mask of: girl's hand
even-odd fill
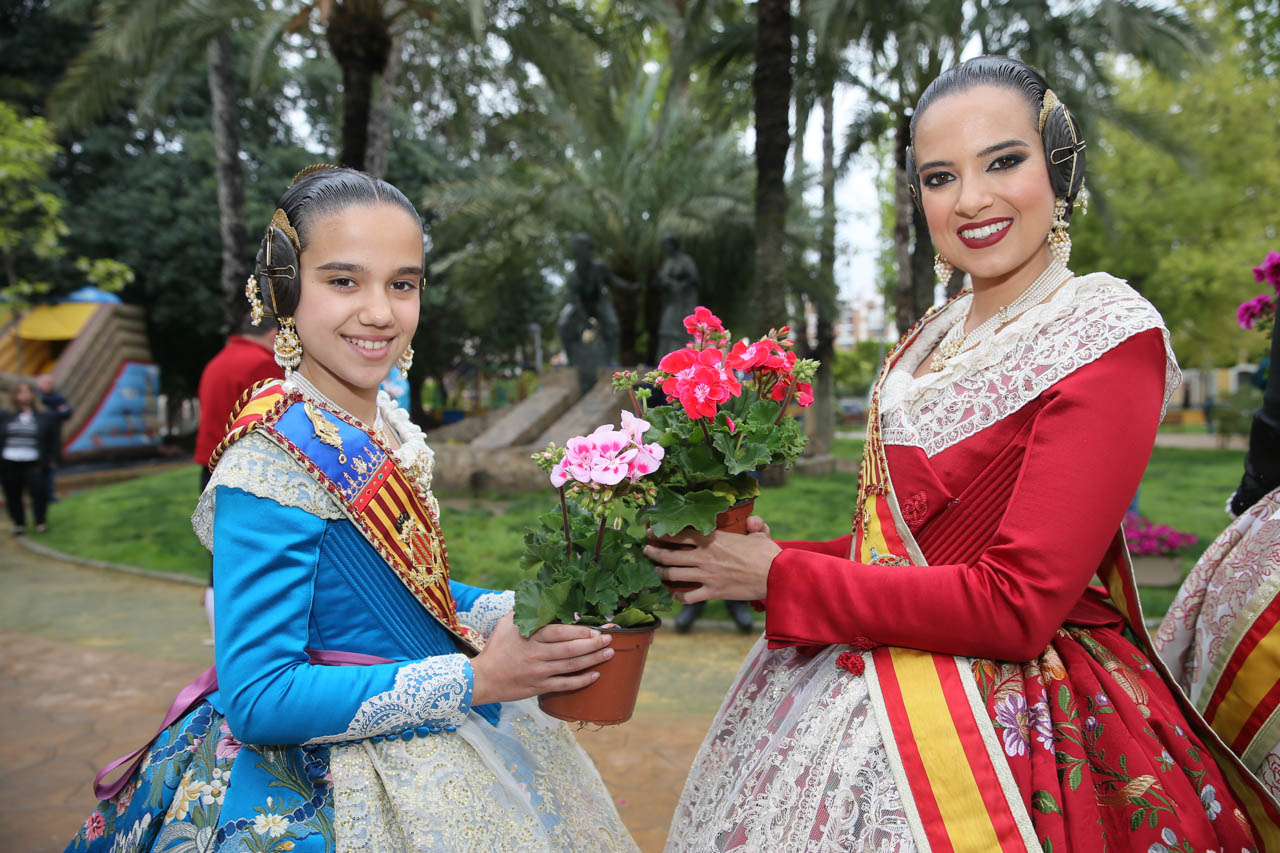
[[[748,534],[725,533],[718,530],[705,537],[695,531],[673,535],[660,540],[650,534],[650,542],[644,552],[656,565],[657,570],[664,580],[694,582],[702,585],[693,589],[673,591],[673,599],[685,604],[714,599],[735,600],[763,600],[767,595],[768,573],[773,560],[782,549],[769,538],[769,528],[762,518],[753,515],[748,521]],[[662,547],[660,543],[693,547],[681,549]]]
[[[615,652],[609,646],[611,636],[588,626],[555,624],[544,626],[528,638],[521,637],[509,612],[495,627],[483,651],[471,660],[474,678],[472,704],[477,705],[523,699],[543,693],[574,690],[587,686],[599,677],[597,672],[580,672],[611,658]]]

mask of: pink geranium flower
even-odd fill
[[[1269,251],[1262,265],[1252,268],[1256,281],[1260,283],[1265,282],[1272,284],[1276,291],[1280,294],[1280,252]]]
[[[1275,306],[1268,294],[1262,294],[1242,304],[1237,308],[1237,319],[1240,327],[1247,330],[1251,329],[1259,319],[1274,314]]]
[[[698,306],[693,314],[684,317],[684,324],[687,332],[693,337],[695,342],[700,345],[708,341],[718,340],[725,335],[725,329],[720,319],[704,306]]]

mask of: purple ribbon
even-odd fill
[[[216,666],[211,666],[180,690],[167,711],[155,734],[140,748],[111,762],[94,777],[93,788],[95,796],[100,800],[108,800],[114,798],[134,774],[157,737],[209,695],[218,689]],[[361,666],[393,663],[391,659],[351,652],[306,649],[310,664],[324,666]],[[104,778],[125,763],[130,764],[123,774],[111,783],[104,783]]]

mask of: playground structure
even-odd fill
[[[62,431],[64,460],[74,461],[150,452],[159,444],[157,417],[158,368],[152,360],[147,339],[144,309],[121,303],[118,298],[92,288],[83,288],[57,303],[36,306],[24,312],[0,307],[0,405],[9,406],[9,394],[17,382],[51,373],[56,388],[69,400],[74,412]]]

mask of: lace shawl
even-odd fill
[[[1161,418],[1182,377],[1162,319],[1155,307],[1123,281],[1104,273],[1096,273],[1069,280],[1048,300],[1017,317],[983,345],[953,356],[942,370],[915,378],[911,375],[953,325],[965,319],[973,297],[958,298],[927,324],[916,341],[887,377],[881,392],[881,427],[885,444],[918,447],[931,457],[1020,410],[1054,384],[1139,333],[1155,328],[1161,329],[1166,353],[1166,376]]]

